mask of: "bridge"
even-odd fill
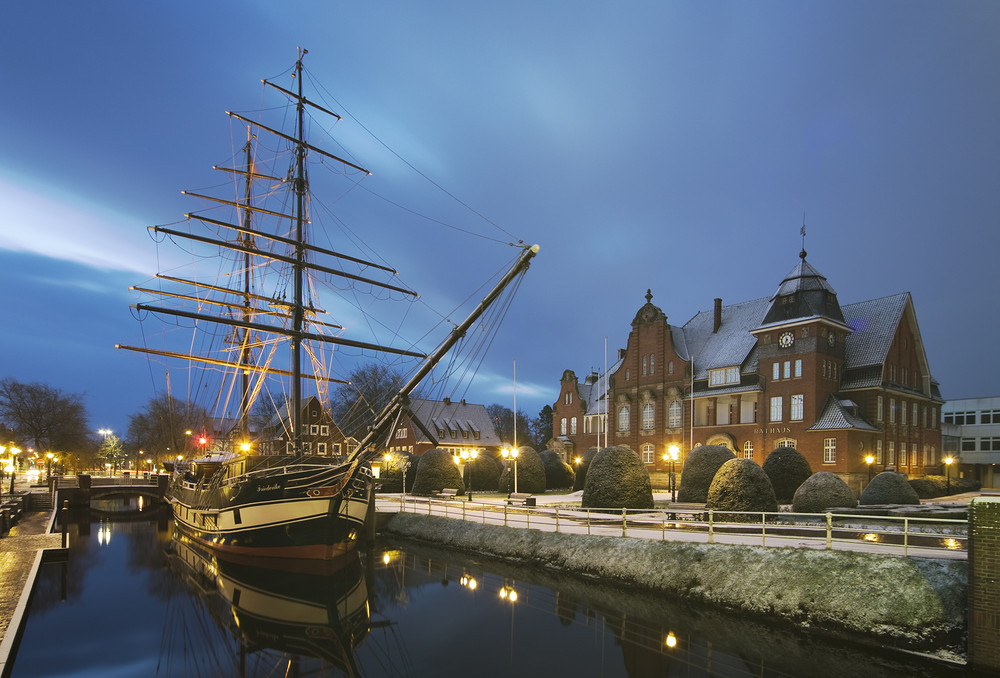
[[[59,507],[68,500],[70,507],[89,506],[91,500],[119,496],[142,496],[156,502],[163,502],[170,476],[163,474],[144,473],[141,478],[137,476],[99,477],[82,474],[75,477],[64,476],[50,478],[50,491]]]

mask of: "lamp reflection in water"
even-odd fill
[[[505,579],[504,585],[500,588],[499,593],[500,599],[510,604],[511,621],[509,639],[509,660],[512,666],[513,662],[514,630],[514,604],[518,599],[518,594],[512,583],[508,583]]]

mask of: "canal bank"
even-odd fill
[[[386,520],[381,528],[388,534],[499,559],[542,567],[560,574],[602,580],[664,596],[709,604],[726,610],[903,650],[924,653],[946,660],[962,661],[966,628],[967,562],[954,560],[910,558],[863,553],[622,539],[609,537],[554,533],[479,524],[434,516],[399,513]]]

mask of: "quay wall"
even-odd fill
[[[961,661],[966,625],[968,570],[966,561],[946,559],[923,559],[855,552],[673,542],[556,533],[475,523],[433,516],[397,513],[382,525],[383,531],[397,536],[620,585],[670,597],[678,597],[781,622]]]

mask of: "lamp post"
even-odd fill
[[[514,489],[514,493],[517,493],[517,461],[518,451],[516,447],[510,449],[506,448],[501,450],[501,455],[505,460],[510,459],[513,461]],[[508,476],[508,494],[510,494],[510,479]]]
[[[868,466],[868,475],[869,483],[871,482],[873,475],[873,464],[876,458],[870,454],[865,457],[865,460]]]
[[[466,492],[467,498],[470,502],[472,499],[472,487],[471,489],[473,468],[472,463],[478,456],[478,449],[461,449],[460,455],[464,465],[465,465],[463,471],[467,471],[466,476]]]
[[[54,456],[52,452],[46,453],[47,463],[47,474],[46,478],[48,482],[51,477],[51,471],[52,461]]]
[[[675,464],[679,457],[679,449],[677,445],[670,445],[667,451],[663,456],[664,461],[669,461],[670,465],[669,480],[669,487],[671,494],[671,501],[676,503],[676,485]]]
[[[951,494],[950,489],[950,469],[955,460],[952,456],[948,456],[944,461],[946,465],[946,494],[949,495]]]

